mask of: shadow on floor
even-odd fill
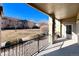
[[[55,44],[56,43],[63,42],[68,40],[72,40],[72,39],[60,38],[59,38],[55,40],[54,43]]]
[[[64,48],[62,48],[58,50],[45,54],[42,56],[79,56],[79,45],[78,44],[75,44],[68,46]]]
[[[55,40],[53,44],[56,44],[55,46],[45,49],[46,50],[50,50],[48,49],[54,48],[60,46],[60,50],[64,44],[65,41],[71,40],[72,39],[60,38],[56,40]],[[56,45],[58,44],[55,43],[59,43],[61,44]],[[62,43],[60,43],[60,42],[61,42]]]

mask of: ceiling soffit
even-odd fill
[[[49,15],[53,13],[54,13],[56,18],[59,19],[67,18],[76,16],[78,12],[79,6],[79,4],[77,3],[30,3],[30,5],[39,10]]]

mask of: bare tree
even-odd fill
[[[28,21],[28,25],[31,30],[34,26],[35,25],[32,21]]]
[[[41,22],[40,25],[40,31],[44,33],[47,33],[48,31],[48,24],[44,22]]]

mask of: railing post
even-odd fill
[[[40,52],[39,49],[39,38],[38,41],[38,54]]]
[[[38,54],[40,52],[39,47],[39,37],[38,39],[38,43],[37,41],[38,49]]]
[[[0,57],[1,55],[1,21],[0,22]],[[1,20],[1,16],[0,19]]]

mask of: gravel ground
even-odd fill
[[[12,41],[22,38],[23,38],[35,35],[41,33],[39,29],[23,29],[19,30],[2,30],[1,33],[1,42]]]

